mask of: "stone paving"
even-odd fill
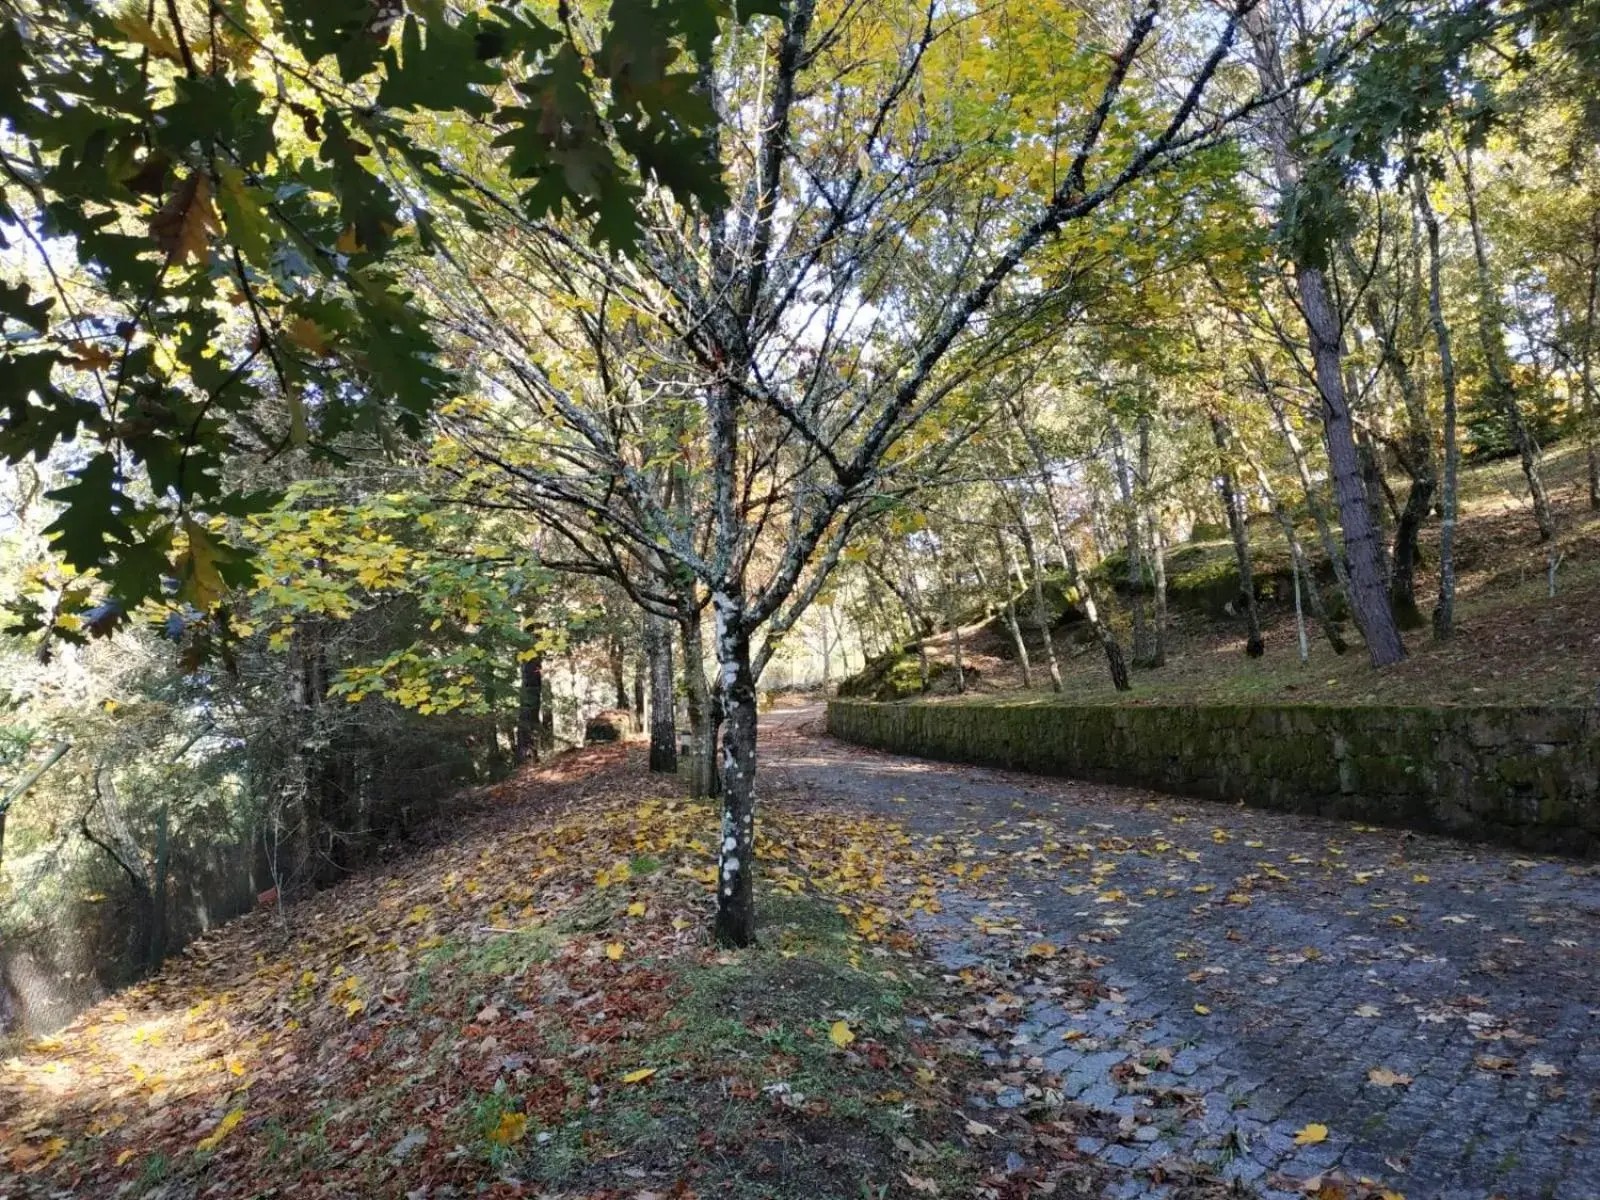
[[[879,754],[821,736],[819,706],[774,713],[761,767],[774,792],[798,791],[893,817],[984,877],[988,901],[952,893],[930,930],[950,963],[996,951],[995,938],[1074,944],[1095,956],[1099,995],[1070,1004],[1039,998],[1015,1052],[1042,1055],[1078,1103],[1131,1120],[1134,1138],[1080,1147],[1135,1173],[1123,1196],[1162,1196],[1162,1161],[1204,1161],[1267,1197],[1294,1195],[1299,1180],[1332,1170],[1381,1180],[1409,1200],[1600,1200],[1600,867],[1393,831]],[[1297,1146],[1294,1134],[1313,1122],[1328,1127],[1325,1142]]]

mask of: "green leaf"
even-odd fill
[[[422,23],[415,14],[407,16],[398,57],[392,48],[385,53],[386,76],[378,94],[378,104],[391,108],[443,111],[459,110],[484,116],[494,110],[492,98],[474,89],[474,85],[491,86],[504,79],[501,70],[480,58],[478,40],[479,22],[470,16],[458,26],[450,24],[442,15],[429,18],[427,44],[422,41]]]
[[[122,496],[114,458],[108,451],[102,451],[92,457],[86,465],[74,473],[75,483],[46,493],[46,498],[66,506],[62,514],[43,531],[70,566],[82,571],[91,570],[105,563],[116,545],[133,541],[133,531],[120,515]]]
[[[230,164],[219,165],[219,187],[217,200],[225,221],[228,235],[249,262],[264,270],[270,266],[274,225],[262,208],[258,191],[247,186],[242,170]]]
[[[48,313],[55,301],[55,297],[47,297],[35,303],[29,303],[30,289],[27,283],[12,285],[0,279],[0,314],[14,318],[42,333],[48,330]]]
[[[97,427],[102,424],[100,411],[93,403],[66,395],[51,384],[52,369],[63,360],[56,352],[47,350],[25,355],[0,355],[0,450],[11,463],[29,456],[42,460],[56,444],[69,442],[75,437],[80,426]]]

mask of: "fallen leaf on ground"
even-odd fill
[[[1309,1123],[1296,1133],[1294,1139],[1295,1144],[1304,1146],[1318,1144],[1326,1140],[1329,1131],[1326,1125],[1319,1123]]]
[[[1367,1072],[1367,1079],[1376,1086],[1387,1088],[1398,1086],[1408,1086],[1413,1082],[1413,1078],[1410,1074],[1398,1073],[1386,1067],[1374,1067]]]

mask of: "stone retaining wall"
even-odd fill
[[[845,741],[905,754],[1151,788],[1182,795],[1437,832],[1571,854],[1600,854],[1600,711],[1574,707],[1505,706],[1437,707],[1206,705],[1075,706],[1049,702],[885,704],[835,699],[828,705],[828,730]]]

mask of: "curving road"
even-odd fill
[[[1086,1139],[1082,1149],[1136,1172],[1126,1196],[1163,1195],[1163,1168],[1184,1159],[1205,1161],[1269,1196],[1294,1194],[1295,1182],[1331,1169],[1380,1180],[1411,1200],[1600,1200],[1600,867],[1400,832],[875,753],[825,735],[820,704],[764,714],[761,771],[775,803],[813,798],[891,817],[986,866],[988,922],[954,891],[936,934],[949,960],[995,952],[995,939],[1042,939],[1092,950],[1103,989],[1092,1004],[1037,1001],[1026,1033],[1080,1104],[1154,1123],[1132,1142]],[[1296,1132],[1324,1125],[1325,1140],[1297,1145]]]

